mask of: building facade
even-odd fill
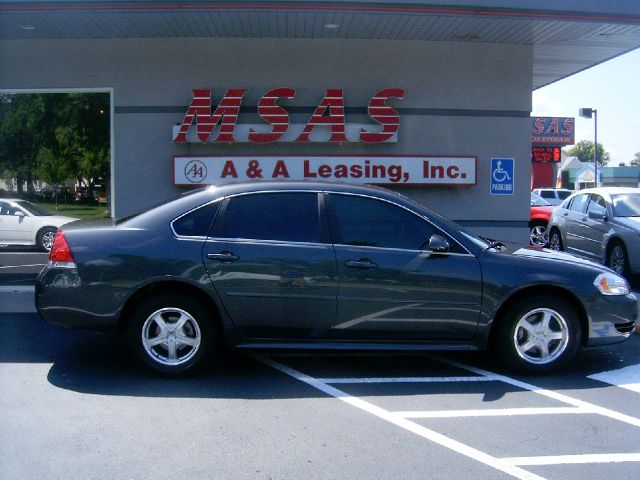
[[[531,90],[640,46],[640,6],[632,0],[615,2],[579,1],[542,2],[523,10],[516,1],[348,2],[198,2],[186,5],[165,1],[135,2],[102,1],[0,2],[0,89],[5,92],[46,91],[108,91],[112,98],[112,154],[111,197],[113,215],[118,218],[169,198],[191,186],[248,178],[254,180],[293,177],[377,183],[401,192],[483,234],[508,240],[527,241],[531,174]],[[288,131],[275,141],[249,141],[251,133],[280,133]],[[285,119],[279,126],[270,113]],[[368,137],[362,132],[389,136]],[[378,165],[377,173],[364,171]],[[188,134],[179,138],[180,127]]]

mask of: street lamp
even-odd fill
[[[597,151],[597,109],[587,108],[582,108],[579,110],[579,114],[581,117],[590,119],[593,115],[594,121],[594,163],[595,185],[597,188],[598,184],[598,174]]]

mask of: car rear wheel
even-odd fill
[[[42,249],[43,251],[48,252],[51,250],[56,235],[57,229],[52,227],[47,227],[38,232],[37,239],[37,243],[38,247]]]
[[[577,313],[568,303],[556,297],[540,295],[521,300],[511,307],[503,317],[498,329],[496,346],[499,355],[504,364],[514,369],[531,373],[546,373],[561,367],[576,354],[580,346],[581,327]]]
[[[562,238],[560,233],[559,230],[555,229],[552,229],[549,235],[549,247],[554,250],[561,251],[565,248],[563,248]]]
[[[129,326],[129,339],[134,350],[145,363],[157,371],[167,374],[179,374],[195,369],[204,365],[213,352],[215,336],[213,324],[205,306],[201,303],[193,299],[176,295],[163,295],[146,299],[134,309]]]
[[[620,275],[624,276],[628,276],[629,271],[628,260],[627,252],[625,246],[619,241],[615,241],[611,247],[608,254],[607,262],[607,266],[613,270]]]
[[[535,246],[544,247],[548,246],[549,240],[548,232],[546,223],[537,221],[539,222],[532,222],[530,225],[530,244]]]

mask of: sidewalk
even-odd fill
[[[35,287],[26,285],[27,286],[0,286],[0,314],[5,313],[35,313],[36,311],[34,300]]]

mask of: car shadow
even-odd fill
[[[36,314],[4,314],[0,320],[0,363],[37,363],[52,364],[46,377],[49,383],[62,389],[89,394],[144,397],[274,399],[322,397],[323,393],[264,364],[255,358],[256,354],[227,349],[216,356],[214,362],[194,374],[181,378],[170,378],[157,374],[139,363],[130,351],[124,337],[64,329],[46,323]],[[474,373],[454,365],[457,362],[490,372],[500,374],[547,389],[588,389],[603,388],[609,385],[589,379],[588,375],[640,363],[640,336],[634,335],[628,342],[603,348],[583,350],[571,364],[556,374],[540,376],[520,375],[506,369],[488,352],[393,353],[297,352],[257,352],[315,378],[362,377],[468,376]],[[401,383],[361,387],[361,391],[387,396],[430,394],[459,394],[468,391],[483,392],[485,402],[494,401],[519,388],[504,384],[499,388],[490,388],[474,383],[413,384]]]

